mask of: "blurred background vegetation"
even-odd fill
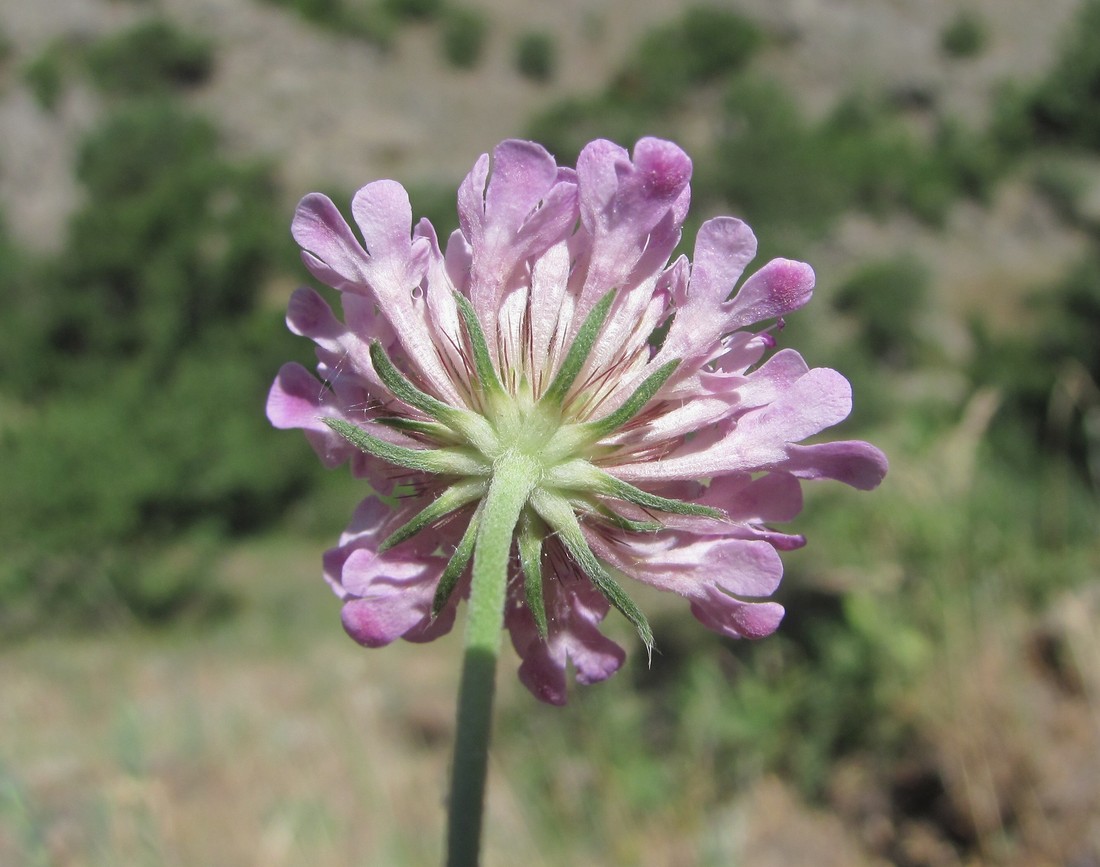
[[[399,74],[425,93],[500,95],[506,133],[535,137],[568,164],[587,140],[662,135],[684,142],[696,163],[687,251],[699,222],[718,212],[745,216],[761,240],[761,256],[805,257],[819,268],[819,294],[777,337],[853,380],[857,408],[843,434],[871,439],[891,455],[893,472],[874,495],[815,488],[795,526],[811,543],[786,561],[783,628],[763,643],[729,643],[700,629],[676,600],[647,596],[660,651],[649,668],[638,653],[612,683],[575,690],[568,710],[539,707],[508,681],[499,715],[487,863],[668,865],[789,864],[1100,864],[1100,545],[1100,52],[1100,1],[1066,2],[1063,28],[1030,78],[992,79],[981,109],[957,112],[945,90],[1006,46],[994,5],[940,3],[922,31],[877,35],[930,45],[940,84],[858,78],[810,105],[788,74],[808,32],[755,4],[665,4],[612,50],[618,22],[595,4],[574,4],[570,26],[449,0],[253,0],[248,15],[333,53],[333,74],[348,75],[342,57],[367,58],[379,77],[351,85],[371,93]],[[365,653],[344,640],[318,565],[363,490],[319,466],[301,437],[268,429],[262,403],[279,364],[311,354],[282,324],[282,307],[302,273],[287,228],[294,198],[318,185],[346,202],[351,181],[295,161],[295,143],[330,161],[326,119],[361,112],[360,126],[380,126],[370,111],[292,83],[282,95],[314,112],[269,112],[265,150],[232,125],[261,95],[258,80],[218,111],[208,96],[240,70],[249,22],[225,29],[218,3],[83,0],[84,27],[35,29],[13,11],[0,14],[0,245],[0,680],[0,862],[18,864],[435,864],[454,687],[454,642]],[[45,239],[20,188],[13,122],[65,132],[71,145],[71,205]],[[460,173],[498,134],[426,171],[397,134],[375,149],[360,181],[390,172],[411,190],[415,211],[449,232]],[[435,139],[479,140],[448,118],[417,121]],[[576,57],[599,54],[600,77],[577,87]],[[303,60],[289,50],[265,61],[274,81]]]

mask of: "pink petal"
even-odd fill
[[[333,404],[330,392],[304,368],[296,363],[288,363],[282,367],[269,392],[266,411],[268,419],[278,429],[299,428],[304,430],[308,441],[326,467],[334,468],[358,453],[356,449],[332,431],[319,419],[323,416],[342,417],[339,409]]]
[[[335,288],[341,288],[344,284],[365,285],[367,269],[367,255],[333,202],[323,194],[313,193],[303,198],[297,207],[292,224],[292,236],[309,256],[304,257],[305,263],[317,277]]]
[[[501,143],[494,151],[491,165],[486,155],[480,158],[460,188],[459,199],[460,223],[472,249],[472,270],[468,295],[486,334],[494,334],[497,308],[512,275],[522,261],[534,258],[568,234],[576,220],[576,188],[570,173],[561,173],[549,152],[536,143],[512,140]]]
[[[423,506],[423,501],[408,501],[395,513],[375,498],[367,498],[357,509],[351,525],[341,538],[341,544],[324,555],[325,578],[345,603],[342,612],[343,627],[353,639],[367,647],[380,647],[402,637],[412,641],[430,640],[450,628],[459,591],[454,596],[446,612],[433,622],[430,614],[436,586],[447,560],[432,553],[440,543],[447,544],[457,529],[451,522],[440,534],[424,534],[379,554],[376,549],[379,543]]]
[[[712,482],[699,502],[722,509],[732,520],[762,522],[786,522],[794,519],[802,511],[803,501],[801,487],[796,478],[785,473],[769,473],[746,483],[744,476],[724,476]]]
[[[755,639],[766,637],[776,631],[785,613],[782,606],[773,602],[755,603],[741,601],[714,589],[708,589],[705,598],[692,601],[691,612],[704,626],[728,637]]]
[[[591,533],[587,537],[594,550],[600,557],[638,580],[689,598],[696,598],[705,586],[718,586],[730,593],[747,596],[768,596],[777,588],[782,576],[782,564],[773,547],[765,542],[717,536],[703,536],[687,533],[666,531],[647,537],[622,535],[615,547]]]
[[[532,286],[530,295],[531,313],[530,321],[532,354],[535,359],[547,359],[545,369],[548,373],[556,369],[558,358],[557,347],[552,348],[552,339],[556,332],[564,339],[560,322],[570,322],[572,302],[564,310],[570,265],[568,245],[563,241],[548,249],[535,263],[532,274]]]
[[[308,287],[300,287],[292,294],[286,318],[288,326],[293,333],[312,338],[318,343],[326,342],[332,346],[348,332],[346,326],[337,320],[328,303],[314,290]]]
[[[850,384],[840,373],[827,368],[815,368],[801,376],[760,411],[746,416],[741,425],[751,427],[751,435],[765,442],[796,443],[844,420],[851,413],[852,395]],[[750,434],[747,430],[744,435],[747,440]]]
[[[389,269],[404,269],[413,270],[411,247],[412,210],[408,195],[402,185],[394,181],[382,180],[368,184],[357,191],[352,200],[352,213],[361,232],[371,259],[375,264],[384,262]],[[396,278],[399,284],[409,284],[411,279],[406,273]]]
[[[733,330],[726,301],[747,265],[756,254],[757,242],[750,228],[741,221],[731,217],[723,217],[706,221],[698,232],[689,280],[678,284],[675,300],[677,305],[676,316],[657,360],[661,362],[675,358],[709,358],[722,335]]]
[[[582,150],[577,163],[581,219],[592,240],[587,276],[578,304],[578,317],[583,317],[608,289],[638,282],[648,275],[634,272],[645,251],[651,234],[671,210],[674,215],[660,234],[670,240],[678,230],[688,200],[684,196],[691,173],[691,160],[673,143],[646,137],[635,145],[633,164],[624,149],[607,141],[593,141]],[[663,261],[650,264],[654,270],[661,268]]]
[[[846,379],[834,370],[818,368],[809,371],[777,394],[774,400],[761,408],[747,413],[727,428],[704,432],[665,459],[626,463],[608,468],[616,477],[633,482],[651,482],[714,477],[730,473],[784,469],[790,446],[846,418],[851,408],[851,389]]]
[[[569,574],[543,582],[549,630],[547,642],[540,638],[529,610],[518,599],[522,582],[516,579],[509,587],[515,601],[507,609],[506,622],[515,648],[522,661],[519,671],[520,680],[540,701],[562,706],[567,700],[565,669],[568,661],[574,665],[577,683],[588,684],[609,678],[625,662],[625,653],[617,644],[599,633],[598,625],[610,610],[607,603],[584,576]]]
[[[742,380],[744,384],[739,387],[738,394],[744,409],[763,407],[783,399],[810,370],[799,353],[791,349],[784,349],[774,354],[762,365]]]
[[[446,248],[444,262],[446,274],[456,290],[464,295],[469,296],[468,284],[472,267],[472,248],[461,230],[456,230],[449,236]]]
[[[558,170],[555,160],[542,146],[530,141],[509,140],[501,143],[493,151],[492,171],[485,192],[485,237],[492,235],[504,242],[510,241],[558,179]]]
[[[883,452],[868,443],[860,441],[838,441],[805,446],[792,446],[788,448],[788,459],[784,469],[801,478],[814,479],[826,478],[837,480],[860,490],[871,490],[879,485],[888,471],[888,460]]]
[[[815,283],[815,276],[811,267],[805,263],[784,259],[776,259],[769,262],[746,281],[731,304],[730,317],[731,330],[766,320],[779,318],[805,305],[810,299]]]

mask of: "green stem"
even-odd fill
[[[494,694],[496,661],[501,641],[509,564],[514,530],[522,510],[537,480],[539,466],[528,457],[507,451],[494,462],[492,478],[484,504],[474,555],[471,590],[468,603],[464,660],[459,694],[455,746],[449,807],[446,867],[474,867],[478,864]]]

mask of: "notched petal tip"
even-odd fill
[[[315,276],[339,288],[332,276],[338,276],[342,282],[357,284],[363,283],[369,260],[366,252],[331,199],[319,193],[311,193],[303,198],[297,206],[291,227],[292,236],[303,250],[303,259]]]

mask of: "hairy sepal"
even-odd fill
[[[726,516],[718,509],[674,499],[666,498],[651,494],[619,479],[583,460],[578,459],[557,466],[547,472],[544,484],[545,488],[553,488],[594,493],[627,501],[646,508],[678,515],[694,515],[722,519]]]
[[[472,556],[478,532],[482,510],[480,503],[440,578],[433,599],[431,614],[433,619],[439,615],[447,604],[461,576],[465,570]]]
[[[532,494],[530,503],[538,514],[556,533],[568,552],[595,587],[636,629],[651,659],[654,642],[651,628],[644,614],[606,570],[593,553],[584,536],[571,504],[564,498],[541,489]]]
[[[454,297],[458,309],[465,324],[474,358],[475,370],[482,388],[488,392],[499,394],[503,394],[504,390],[492,361],[488,345],[475,311],[469,300],[456,291]]]
[[[488,488],[488,480],[483,478],[461,480],[447,489],[409,521],[389,535],[378,547],[379,554],[397,545],[465,505],[482,497]]]
[[[584,365],[600,332],[615,299],[616,289],[605,294],[589,313],[578,332],[556,376],[539,402],[561,405]]]
[[[356,426],[341,419],[322,417],[321,421],[358,449],[395,465],[432,474],[466,476],[488,476],[491,470],[489,464],[477,454],[466,448],[452,448],[425,450],[412,449],[387,443]]]
[[[491,453],[497,450],[497,439],[491,427],[485,419],[475,413],[448,405],[417,388],[398,370],[378,341],[374,341],[370,348],[370,356],[375,369],[382,381],[399,400],[419,410],[462,437],[481,453]]]
[[[581,449],[615,433],[638,415],[675,371],[681,362],[677,359],[666,363],[644,380],[641,384],[620,408],[602,419],[586,423],[565,425],[556,434],[547,447],[548,453],[562,456],[575,453]]]
[[[518,529],[517,544],[521,567],[523,572],[526,603],[535,623],[540,638],[545,642],[548,638],[548,626],[542,581],[541,558],[545,528],[540,519],[528,509],[521,516]]]

